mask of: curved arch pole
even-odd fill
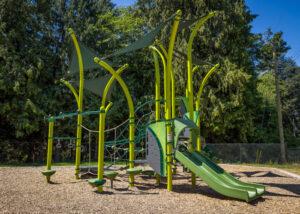
[[[160,91],[160,74],[159,67],[158,56],[156,55],[159,55],[162,62],[163,66],[164,79],[166,79],[167,72],[166,71],[166,63],[165,59],[166,55],[167,55],[165,50],[163,47],[161,48],[165,55],[165,57],[155,46],[151,46],[149,47],[152,51],[155,67],[155,83],[156,89],[155,93],[156,111],[156,120],[157,122],[160,118],[160,98],[161,100]],[[157,174],[156,177],[156,184],[159,185],[161,180],[159,174]],[[164,103],[166,100],[166,83],[164,80]],[[166,113],[166,103],[164,106]]]
[[[67,86],[73,94],[76,100],[77,106],[78,108],[79,106],[79,98],[78,94],[76,90],[71,84],[71,83],[63,79],[61,79],[60,82]]]
[[[117,80],[121,87],[126,97],[129,109],[129,168],[134,168],[134,133],[135,129],[134,120],[134,107],[131,95],[130,94],[127,86],[123,80],[110,65],[96,57],[95,56],[94,61],[102,67],[109,71],[113,77]],[[130,186],[134,186],[134,175],[130,173],[129,180]],[[106,125],[103,122],[102,126]]]
[[[198,111],[197,125],[199,128],[199,135],[197,137],[197,145],[196,149],[197,151],[201,151],[201,144],[200,127],[200,99],[205,85],[210,76],[220,67],[219,63],[217,64],[211,68],[205,76],[201,83],[199,90],[197,94],[196,101],[196,111]]]
[[[193,96],[194,98],[193,87],[193,81],[192,76],[193,78],[192,65],[193,67],[192,58],[192,48],[193,42],[198,30],[204,25],[207,20],[215,15],[215,12],[210,12],[208,15],[202,18],[197,22],[190,35],[187,48],[187,77],[188,77],[186,90],[187,94],[186,95],[188,99],[189,107],[189,112],[190,118],[193,122],[194,117],[193,113],[194,109]]]
[[[170,73],[171,81],[171,110],[172,118],[173,120],[176,116],[176,102],[175,85],[175,75],[173,70],[172,68]],[[162,51],[166,59],[168,59],[168,54],[166,50],[162,44],[159,40],[156,40],[156,43]]]
[[[103,92],[102,100],[101,102],[101,106],[105,106],[105,104],[108,92],[116,78],[114,77],[116,76],[111,76],[111,77],[107,83]],[[124,64],[123,66],[119,68],[116,72],[118,75],[121,75],[126,68],[128,68],[128,64]]]
[[[103,92],[103,93],[100,110],[99,115],[99,126],[98,145],[98,168],[97,177],[98,181],[103,179],[104,169],[104,153],[105,133],[105,125],[106,115],[109,109],[110,109],[112,105],[111,101],[105,108],[106,98],[108,93],[113,83],[116,78],[112,75],[111,77],[107,83]],[[116,71],[116,72],[119,76],[128,66],[129,65],[125,64]],[[98,186],[98,191],[100,192],[104,191],[102,186]]]
[[[68,31],[71,37],[75,47],[78,60],[79,72],[80,81],[79,86],[78,105],[78,111],[81,113],[83,110],[83,93],[84,81],[84,77],[83,62],[80,47],[75,34],[73,30],[69,27]],[[82,122],[82,115],[78,114],[77,118],[77,122],[76,141],[76,149],[75,168],[75,175],[76,179],[79,179],[79,170],[81,155],[81,146],[82,130],[82,126],[81,128]]]
[[[198,30],[199,30],[201,26],[203,26],[206,21],[210,18],[214,16],[215,14],[213,11],[206,16],[202,18],[197,22],[190,35],[187,48],[187,79],[186,96],[188,100],[188,108],[189,116],[190,120],[194,121],[194,103],[193,98],[194,100],[193,83],[193,74],[192,69],[193,65],[192,60],[192,48],[193,42]],[[190,151],[194,151],[194,147],[192,142],[193,140],[193,133],[191,133],[190,145],[189,146]],[[192,186],[195,187],[196,183],[196,177],[194,173],[191,173],[192,177]]]
[[[164,57],[162,53],[154,46],[150,46],[149,48],[151,49],[153,54],[155,67],[155,74],[156,80],[155,84],[156,88],[156,109],[156,119],[158,122],[160,115],[160,79],[159,64],[157,56],[157,53],[160,57],[163,65],[164,79],[165,79],[167,74],[166,69],[166,62]],[[164,83],[164,100],[166,100],[166,92],[167,88],[165,82]],[[165,106],[165,112],[166,110],[166,104]]]
[[[198,66],[194,66],[192,70],[192,72],[193,74],[201,68],[197,65]]]
[[[102,105],[100,108],[99,119],[99,127],[98,146],[98,162],[97,179],[99,180],[103,180],[104,168],[104,134],[105,124],[106,114],[112,105],[111,101],[106,107]],[[98,186],[98,191],[101,192],[103,191],[103,186],[101,185],[102,186]]]
[[[171,119],[172,117],[171,112],[171,108],[172,102],[169,91],[170,89],[170,79],[172,71],[172,65],[173,53],[175,41],[177,34],[178,28],[182,13],[179,9],[176,13],[175,20],[174,20],[172,28],[169,42],[167,62],[167,75],[165,80],[163,81],[166,81],[166,88],[167,86],[166,95],[167,98],[166,103],[166,109],[165,116],[166,120],[167,146],[166,150],[167,162],[167,189],[168,191],[172,191],[172,165],[173,159],[172,155],[174,139],[174,134],[172,131],[172,123]]]

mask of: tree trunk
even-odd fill
[[[285,163],[287,162],[286,153],[286,148],[284,139],[284,135],[282,117],[282,109],[281,102],[280,89],[278,73],[278,61],[277,61],[275,52],[273,52],[274,66],[275,83],[276,93],[276,103],[278,122],[278,127],[280,143],[281,156],[281,160],[284,164]]]

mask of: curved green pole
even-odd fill
[[[99,126],[98,145],[98,166],[97,179],[99,180],[103,180],[104,168],[104,134],[105,124],[106,114],[112,105],[111,101],[105,108],[105,106],[101,106],[100,108],[99,119]],[[98,187],[98,191],[101,192],[103,191],[103,186],[101,185],[99,186]]]
[[[103,179],[104,169],[104,152],[105,134],[105,124],[106,114],[112,105],[111,101],[105,108],[106,98],[108,93],[116,77],[112,76],[107,83],[103,92],[99,116],[99,126],[98,145],[98,170],[97,177],[98,181]],[[119,75],[129,66],[126,64],[117,70],[116,73]],[[102,185],[98,187],[98,191],[102,193],[103,189]]]
[[[168,54],[166,50],[162,44],[158,39],[157,41],[156,39],[155,44],[159,45],[158,46],[161,50],[165,58],[169,57],[168,56]]]
[[[163,65],[164,78],[166,78],[167,73],[166,70],[166,62],[164,57],[162,53],[154,46],[150,46],[149,48],[151,49],[153,54],[155,66],[155,70],[156,84],[155,82],[156,88],[156,114],[157,114],[158,111],[157,110],[160,109],[160,81],[159,64],[157,56],[157,54],[159,55]],[[164,100],[166,100],[166,92],[167,88],[165,82],[164,83]],[[160,118],[159,118],[160,113],[157,115],[156,116],[156,117],[157,122]],[[166,104],[165,106],[165,111],[166,109]]]
[[[189,38],[187,49],[187,89],[186,87],[188,101],[189,105],[189,115],[191,120],[193,121],[194,117],[193,113],[194,109],[193,96],[194,98],[193,87],[193,81],[192,76],[193,78],[192,65],[193,67],[192,58],[192,48],[193,42],[198,30],[202,27],[207,20],[215,15],[215,12],[210,12],[208,15],[202,18],[198,21],[193,29],[191,34]]]
[[[198,66],[194,66],[192,72],[193,74],[201,68],[197,65]]]
[[[200,28],[207,20],[215,15],[215,14],[216,13],[212,12],[206,16],[202,18],[197,22],[190,35],[187,47],[187,81],[186,96],[188,100],[188,108],[189,116],[190,120],[194,121],[194,105],[193,98],[194,100],[193,85],[193,73],[192,69],[193,65],[192,60],[192,47],[194,39],[197,33],[197,32]],[[193,140],[193,133],[191,133],[190,146],[190,151],[194,151]],[[194,173],[191,173],[192,177],[192,186],[195,186],[196,182],[196,178]]]
[[[112,67],[105,62],[96,57],[95,56],[94,61],[111,73],[112,76],[114,76],[120,85],[122,89],[125,94],[127,101],[129,109],[129,168],[134,168],[134,121],[134,107],[131,95],[130,94],[127,86],[123,80],[116,72]],[[134,186],[134,175],[132,174],[130,174],[129,179],[130,186]]]
[[[197,125],[199,129],[199,134],[197,136],[197,151],[201,151],[201,144],[200,127],[200,99],[205,85],[208,79],[217,69],[221,65],[217,64],[214,66],[213,66],[205,76],[204,79],[203,79],[198,92],[197,94],[196,101],[196,111],[198,111]]]
[[[171,72],[171,94],[172,100],[171,104],[172,114],[172,119],[175,119],[176,115],[176,100],[175,81],[175,77],[173,69]],[[168,58],[168,54],[166,50],[162,44],[159,40],[156,40],[155,42],[159,47],[163,53],[166,59]],[[177,160],[173,159],[173,164],[176,165],[176,161]],[[176,168],[175,166],[173,173],[174,175],[176,172]],[[166,79],[165,76],[164,79]]]
[[[47,161],[46,170],[51,170],[52,160],[53,141],[53,135],[54,123],[55,119],[54,121],[53,117],[50,117],[49,119],[48,136],[47,154]],[[46,176],[47,181],[49,184],[50,180],[51,175]]]
[[[153,60],[154,58],[155,74],[155,120],[156,122],[160,120],[160,98],[161,100],[160,91],[160,80],[159,63],[157,53],[153,50],[152,49]]]
[[[175,75],[173,69],[172,69],[170,73],[171,75],[171,101],[172,99],[171,104],[172,114],[172,118],[173,120],[176,116],[176,103],[175,86]],[[168,59],[168,54],[166,50],[162,44],[159,40],[156,40],[156,44],[159,46],[163,53],[166,59]]]
[[[78,61],[79,71],[79,75],[80,81],[79,86],[78,105],[78,109],[79,113],[77,117],[77,121],[76,148],[75,168],[75,173],[76,179],[79,179],[79,170],[81,155],[81,146],[82,130],[82,126],[81,128],[82,122],[82,116],[81,112],[83,111],[83,93],[84,79],[83,62],[80,47],[75,34],[73,30],[69,27],[68,32],[69,32],[75,47]]]
[[[79,104],[79,97],[77,92],[75,88],[67,81],[63,79],[61,79],[60,82],[64,84],[70,89],[74,96],[76,100],[77,106],[78,108]]]
[[[155,89],[156,108],[156,121],[159,121],[160,117],[160,98],[161,100],[160,91],[160,79],[159,64],[157,55],[159,55],[161,59],[163,66],[164,79],[165,79],[167,74],[166,71],[166,64],[164,55],[154,46],[152,46],[148,47],[152,50],[153,58],[154,58],[155,70],[155,83],[156,91]],[[161,180],[159,174],[156,174],[156,184],[159,185]],[[164,100],[166,100],[166,83],[164,80]],[[164,105],[165,109],[166,112],[166,105]]]
[[[116,77],[112,76],[111,77],[107,83],[103,92],[99,116],[99,126],[98,145],[98,170],[97,177],[98,181],[103,179],[104,169],[104,153],[105,133],[105,124],[106,114],[112,105],[111,101],[105,108],[106,98],[108,93]],[[126,64],[120,68],[115,72],[119,75],[129,66]],[[102,185],[98,187],[98,191],[102,193],[103,189]]]
[[[101,106],[105,106],[106,100],[109,90],[111,87],[116,78],[114,77],[116,76],[111,76],[111,77],[107,83],[103,92],[102,100],[101,105]],[[124,65],[117,70],[116,73],[119,75],[121,75],[126,68],[128,68],[128,64],[126,64]]]
[[[172,99],[170,96],[170,79],[172,71],[172,63],[174,46],[177,33],[180,20],[182,13],[179,9],[176,13],[175,20],[174,20],[172,28],[169,42],[167,62],[167,78],[165,79],[167,88],[166,93],[167,100],[166,101],[166,106],[167,106],[165,114],[166,121],[167,145],[166,151],[167,161],[167,189],[168,191],[172,191],[172,165],[173,159],[172,155],[174,139],[174,134],[172,131],[172,124],[171,117],[172,119],[171,110]]]

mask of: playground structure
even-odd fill
[[[265,187],[261,185],[245,183],[236,179],[206,157],[201,152],[200,123],[200,112],[201,104],[200,99],[205,85],[212,74],[218,70],[219,63],[212,67],[206,74],[202,81],[198,91],[194,97],[193,80],[193,75],[200,67],[194,65],[192,59],[192,45],[198,30],[204,25],[206,21],[214,16],[214,11],[192,23],[186,22],[180,22],[182,13],[179,9],[175,14],[148,34],[141,40],[103,59],[98,58],[96,54],[91,58],[83,60],[81,50],[83,46],[79,45],[74,32],[69,30],[73,42],[76,50],[76,55],[80,80],[78,93],[69,82],[61,80],[71,91],[77,103],[78,111],[74,113],[64,114],[49,117],[48,143],[47,154],[47,168],[42,173],[46,176],[48,183],[55,170],[51,170],[52,158],[53,140],[58,139],[53,133],[55,121],[64,118],[77,116],[75,172],[76,179],[80,178],[80,164],[82,136],[82,116],[87,115],[99,115],[97,179],[89,179],[89,183],[102,193],[105,181],[104,176],[112,181],[118,173],[104,171],[105,154],[105,145],[110,143],[105,140],[105,132],[106,116],[113,104],[107,101],[109,92],[114,82],[119,84],[126,98],[129,111],[128,120],[128,139],[124,142],[128,150],[128,168],[126,172],[129,176],[129,187],[134,186],[134,176],[142,172],[141,168],[135,167],[136,145],[140,143],[143,138],[146,142],[145,150],[146,156],[146,161],[156,174],[158,184],[161,176],[167,178],[167,190],[172,191],[173,168],[176,161],[191,171],[192,185],[196,185],[196,176],[200,177],[205,182],[213,189],[221,194],[249,202],[261,196],[265,192]],[[128,66],[127,63],[116,70],[104,60],[108,57],[113,57],[148,46],[152,53],[154,62],[155,76],[155,117],[152,121],[148,119],[140,124],[136,123],[136,115],[133,101],[128,88],[121,76]],[[83,111],[83,91],[85,82],[84,77],[85,64],[90,68],[103,67],[111,76],[105,83],[105,87],[101,95],[102,99],[100,109],[96,111]],[[177,34],[180,28],[193,26],[187,45],[187,83],[185,96],[176,98],[175,89],[175,77],[172,64],[173,60],[174,46]],[[168,49],[155,39],[160,30],[172,22]],[[160,65],[162,65],[163,77],[163,96],[161,96],[160,79]]]

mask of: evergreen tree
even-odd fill
[[[256,109],[256,102],[257,98],[256,83],[253,77],[254,73],[254,65],[252,60],[256,46],[256,37],[250,32],[251,28],[250,22],[256,17],[251,14],[243,0],[227,1],[207,0],[185,1],[137,0],[138,15],[145,16],[148,21],[148,26],[152,27],[165,20],[178,9],[181,9],[183,13],[183,19],[196,20],[212,11],[217,11],[216,16],[208,20],[206,24],[200,29],[193,45],[193,57],[197,60],[193,60],[201,67],[201,74],[197,73],[195,76],[195,83],[199,83],[205,73],[214,63],[221,63],[221,70],[209,81],[204,93],[202,109],[202,128],[208,141],[217,143],[226,142],[238,143],[252,141],[254,136],[255,129],[254,120]],[[181,57],[174,60],[174,70],[176,77],[176,86],[178,95],[184,95],[186,83],[186,62]],[[176,51],[183,53],[186,52],[186,45],[191,31],[187,29],[179,32],[176,43]],[[166,29],[160,39],[167,45],[168,34]],[[196,92],[200,84],[195,84],[194,89]]]
[[[282,39],[282,32],[274,33],[269,29],[262,38],[261,58],[259,66],[260,67],[265,70],[272,70],[275,78],[275,87],[277,116],[278,128],[280,144],[281,152],[281,161],[286,163],[286,144],[284,138],[283,122],[282,111],[282,106],[280,86],[280,71],[279,69],[280,59],[289,49],[286,42]]]

